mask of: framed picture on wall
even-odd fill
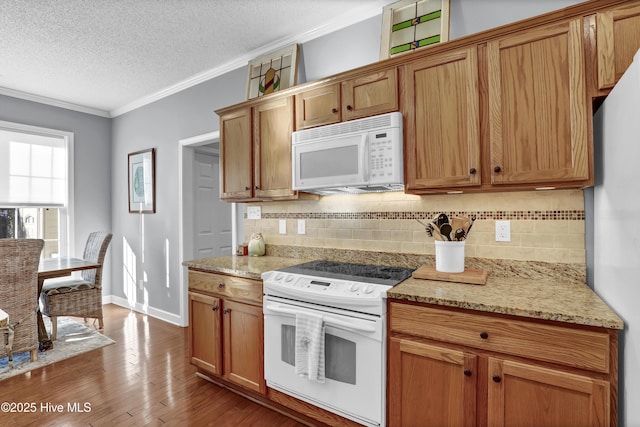
[[[156,213],[155,194],[155,148],[145,150],[139,151],[128,154],[128,201],[130,213]]]
[[[384,59],[409,52],[449,40],[449,0],[401,0],[384,7],[382,18],[382,31],[380,51],[380,59]]]
[[[285,89],[295,85],[297,83],[298,63],[298,44],[293,44],[284,48],[258,57],[250,61],[248,67],[247,99],[259,97]]]

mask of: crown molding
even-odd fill
[[[113,118],[154,102],[239,68],[246,67],[249,61],[255,58],[294,43],[303,43],[342,29],[351,25],[382,14],[383,7],[396,0],[378,0],[355,9],[349,13],[341,14],[331,21],[310,30],[304,33],[284,38],[269,44],[215,68],[203,72],[153,93],[140,98],[122,106],[109,111],[93,108],[7,88],[0,87],[0,95],[4,95],[48,105],[108,118]]]
[[[382,14],[383,7],[396,0],[379,0],[374,3],[370,3],[345,14],[338,16],[330,22],[312,29],[304,33],[284,38],[269,44],[213,69],[195,75],[185,80],[110,111],[110,117],[116,117],[199,84],[219,76],[223,74],[246,66],[250,60],[294,43],[303,43],[339,30],[353,24]]]
[[[103,117],[112,118],[111,114],[107,111],[102,110],[71,103],[33,94],[16,90],[3,87],[0,87],[0,95],[4,95],[29,101],[53,106]]]

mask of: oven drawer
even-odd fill
[[[215,296],[231,298],[254,302],[262,304],[262,298],[263,294],[262,281],[213,273],[189,270],[188,275],[189,291],[201,291]]]
[[[602,332],[516,320],[510,318],[462,312],[425,306],[412,305],[392,302],[389,309],[389,322],[391,331],[502,353],[541,360],[605,373],[609,373],[609,334]]]

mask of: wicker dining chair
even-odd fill
[[[51,340],[55,341],[57,334],[57,316],[73,316],[78,317],[98,319],[99,329],[103,329],[102,292],[102,267],[106,253],[112,237],[112,233],[102,232],[93,232],[89,235],[84,252],[83,259],[98,263],[101,267],[89,270],[83,270],[80,277],[71,276],[45,280],[40,297],[41,313],[51,318],[52,327]]]
[[[0,239],[0,307],[9,315],[8,324],[4,326],[11,334],[4,334],[5,340],[0,347],[0,356],[7,356],[11,359],[13,353],[20,353],[29,351],[31,361],[36,361],[38,357],[38,342],[37,319],[36,315],[38,300],[38,267],[43,246],[45,240],[37,239]],[[13,337],[12,347],[8,341],[12,334]]]

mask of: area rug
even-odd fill
[[[10,377],[24,373],[50,364],[58,361],[70,358],[89,351],[113,344],[114,341],[95,330],[87,327],[77,321],[64,317],[59,317],[58,322],[57,340],[54,343],[54,348],[44,352],[39,352],[37,362],[30,362],[30,352],[13,354],[14,368],[8,367],[8,357],[0,358],[0,381]],[[48,331],[51,331],[51,324],[48,318],[44,317],[45,325]]]

